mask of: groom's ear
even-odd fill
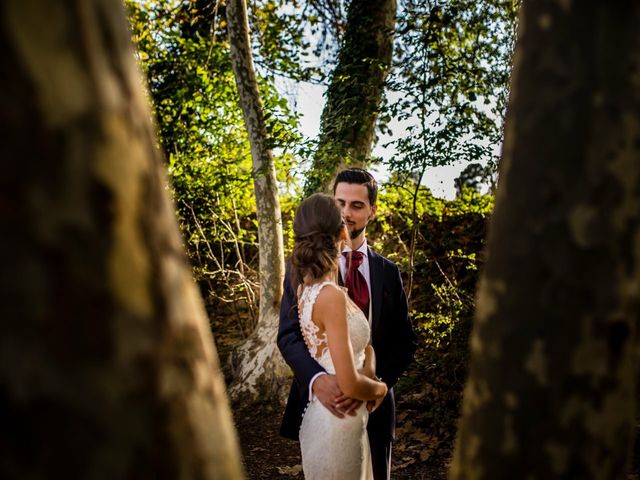
[[[375,218],[376,213],[377,209],[376,203],[371,206],[371,212],[369,216],[369,221]]]

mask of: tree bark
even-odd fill
[[[636,2],[572,2],[543,0],[523,3],[495,210],[490,224],[487,261],[480,282],[474,331],[472,335],[470,372],[464,396],[462,418],[451,473],[451,479],[525,478],[530,479],[625,479],[634,419],[634,391],[638,348],[637,331],[640,267],[640,5]]]
[[[327,100],[322,115],[318,149],[314,155],[312,171],[307,175],[305,190],[306,195],[319,191],[328,191],[337,173],[346,166],[365,167],[370,159],[370,155],[375,136],[375,127],[384,89],[384,83],[391,64],[393,45],[393,35],[396,19],[396,0],[352,0],[347,13],[347,24],[338,59],[338,63],[333,73],[326,95]]]
[[[143,86],[133,55],[122,4],[116,0],[6,0],[0,8],[0,131],[4,166],[0,182],[0,207],[4,224],[1,238],[0,323],[0,477],[8,479],[106,479],[123,478],[196,479],[242,479],[238,447],[215,349],[201,300],[186,264],[174,210],[169,197]]]
[[[252,56],[245,0],[230,0],[227,4],[227,18],[232,64],[249,139],[253,165],[253,174],[258,224],[260,279],[260,312],[256,330],[237,352],[238,364],[234,373],[234,381],[230,391],[233,396],[247,394],[252,397],[282,393],[289,371],[276,346],[276,338],[284,272],[284,256],[281,213],[273,157],[268,143],[266,126]]]

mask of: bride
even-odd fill
[[[323,194],[314,194],[303,201],[296,211],[293,227],[295,238],[291,261],[291,281],[293,291],[297,292],[298,307],[301,331],[310,354],[328,373],[336,375],[339,387],[346,396],[364,401],[354,416],[348,415],[338,419],[318,401],[311,401],[305,410],[299,434],[305,479],[368,480],[372,478],[370,453],[366,429],[369,412],[378,407],[387,393],[387,385],[375,378],[375,355],[370,343],[370,327],[367,319],[359,308],[348,296],[345,289],[337,285],[338,259],[343,242],[348,241],[349,235],[334,197]]]

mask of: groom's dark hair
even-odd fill
[[[339,183],[348,183],[365,185],[368,192],[368,196],[371,206],[376,204],[378,186],[376,181],[372,175],[366,170],[359,168],[349,168],[341,171],[337,176],[334,183],[333,192],[335,196],[336,188]]]

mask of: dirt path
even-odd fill
[[[234,419],[240,440],[244,466],[249,480],[264,479],[303,479],[298,443],[279,436],[278,431],[282,412],[281,406],[265,403],[249,406],[234,405],[233,410]],[[398,430],[400,434],[410,432],[402,439],[398,438],[397,447],[393,450],[392,471],[391,479],[434,480],[445,480],[446,472],[443,465],[430,465],[420,460],[422,448],[421,437],[402,425],[411,423],[406,414],[399,418]]]

